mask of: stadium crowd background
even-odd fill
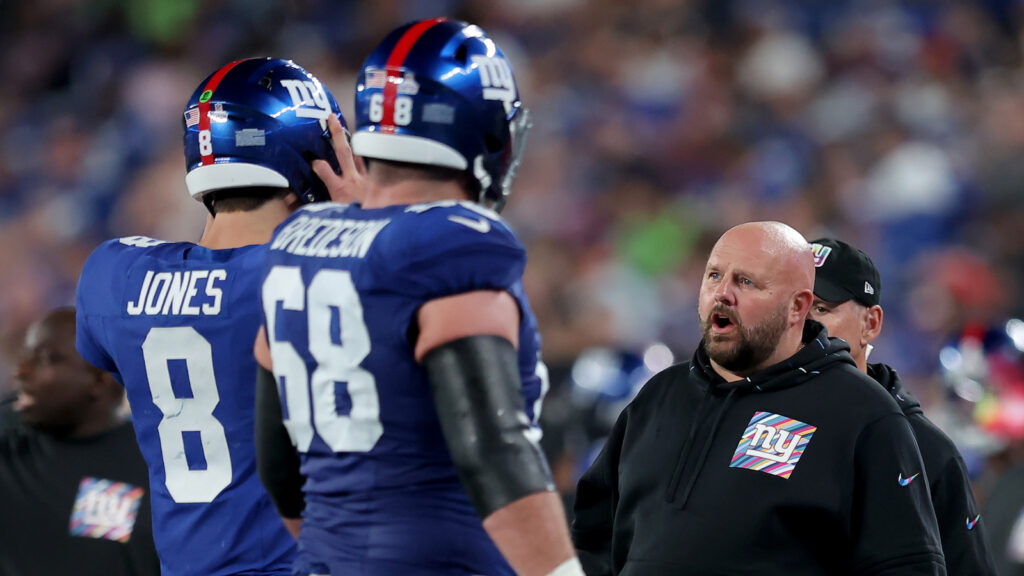
[[[45,0],[0,2],[0,330],[0,391],[7,385],[24,327],[55,306],[71,304],[82,263],[97,243],[112,236],[145,235],[170,240],[196,240],[206,213],[185,191],[181,137],[182,109],[191,89],[210,69],[245,56],[292,58],[325,81],[351,120],[355,74],[368,51],[386,31],[404,21],[444,14],[478,23],[495,36],[513,61],[524,100],[535,117],[522,166],[505,216],[529,248],[527,290],[540,323],[554,388],[547,404],[548,446],[561,486],[568,491],[585,443],[569,426],[579,411],[568,374],[582,351],[600,346],[639,352],[658,341],[682,359],[697,344],[696,298],[707,251],[723,229],[746,220],[786,221],[810,238],[832,234],[870,253],[882,272],[885,327],[871,359],[894,365],[934,418],[948,402],[938,363],[938,349],[969,320],[992,324],[1024,313],[1020,296],[1024,275],[1024,3],[1019,0],[943,1],[589,0],[378,0],[374,2],[247,0]]]

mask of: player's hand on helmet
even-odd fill
[[[363,159],[354,155],[347,136],[338,118],[331,114],[328,118],[328,127],[330,132],[334,150],[341,168],[341,175],[335,173],[329,163],[320,159],[314,160],[312,164],[313,170],[324,183],[330,195],[332,201],[343,203],[358,201],[363,201],[368,184],[366,177],[366,169]]]

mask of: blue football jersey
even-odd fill
[[[96,248],[84,267],[77,289],[77,349],[89,363],[113,373],[126,389],[138,442],[149,469],[154,537],[164,576],[251,574],[290,574],[296,547],[259,480],[255,464],[254,429],[255,360],[251,351],[260,322],[259,283],[267,246],[253,246],[215,251],[190,243],[167,243],[140,236],[109,241]]]
[[[285,424],[301,458],[306,501],[297,573],[386,575],[391,574],[514,574],[483,528],[458,477],[445,442],[425,369],[414,358],[416,315],[422,305],[433,299],[476,290],[505,290],[515,298],[521,311],[518,356],[526,414],[533,421],[532,440],[541,437],[536,421],[547,385],[546,369],[539,359],[540,341],[535,320],[521,284],[526,252],[509,228],[495,213],[468,202],[449,202],[367,209],[357,205],[322,204],[305,206],[280,225],[271,241],[262,288],[263,308]]]

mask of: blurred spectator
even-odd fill
[[[25,427],[6,431],[0,438],[0,532],[0,573],[10,576],[45,576],[67,574],[106,576],[143,576],[159,574],[160,568],[153,542],[147,469],[136,444],[132,426],[117,416],[125,394],[112,376],[87,364],[75,351],[75,310],[66,308],[51,312],[29,328],[15,378],[20,386],[15,404]]]
[[[961,449],[964,453],[979,452],[987,459],[978,485],[981,489],[983,512],[998,573],[1004,576],[1024,576],[1024,321],[1012,318],[986,323],[969,321],[942,350],[940,356],[943,375],[954,402],[952,406],[963,430],[971,434],[960,436],[967,441]]]

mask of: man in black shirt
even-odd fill
[[[809,316],[827,326],[830,336],[841,338],[849,344],[851,354],[859,369],[867,373],[893,397],[909,421],[923,458],[932,500],[940,530],[943,550],[948,572],[960,576],[995,574],[994,562],[985,535],[985,522],[981,520],[964,463],[953,441],[925,416],[917,399],[904,388],[895,370],[882,363],[867,364],[871,343],[881,332],[884,313],[880,304],[881,282],[879,273],[870,258],[864,252],[836,239],[824,238],[812,242],[816,269],[815,296]]]
[[[814,268],[808,243],[796,230],[775,221],[743,224],[724,233],[711,252],[701,286],[698,310],[703,339],[691,361],[668,368],[653,377],[621,414],[601,454],[579,482],[572,535],[587,575],[762,574],[819,575],[833,574],[910,575],[945,575],[935,516],[923,476],[924,466],[908,423],[891,397],[856,368],[844,342],[829,338],[822,324],[806,319],[813,297]]]
[[[124,392],[110,375],[87,364],[75,351],[75,310],[59,308],[29,328],[14,378],[20,387],[15,406],[24,425],[0,435],[0,574],[7,576],[91,575],[100,576],[146,576],[159,574],[159,564],[153,544],[147,470],[136,444],[132,426],[117,416]]]

